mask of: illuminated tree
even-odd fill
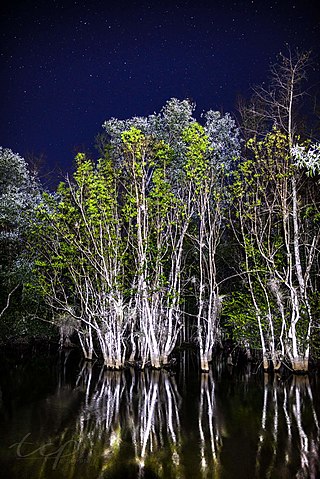
[[[317,147],[311,147],[309,155],[304,147],[299,145],[298,126],[295,120],[296,104],[301,95],[300,85],[305,76],[305,69],[308,58],[307,54],[294,56],[290,54],[286,57],[282,56],[281,63],[272,68],[272,80],[270,89],[257,89],[257,94],[264,109],[259,112],[265,119],[273,122],[273,129],[264,135],[259,132],[247,142],[246,157],[233,174],[233,193],[236,200],[236,217],[237,229],[236,234],[245,254],[241,270],[246,273],[246,286],[249,292],[257,321],[264,361],[264,367],[268,370],[268,360],[272,362],[273,368],[277,369],[283,360],[288,359],[294,371],[307,371],[312,330],[315,325],[313,305],[317,282],[315,271],[318,260],[319,235],[318,226],[319,197],[316,183],[310,175],[317,170]],[[300,167],[310,168],[304,170]]]
[[[40,198],[39,185],[36,178],[30,174],[26,161],[21,157],[9,149],[0,147],[0,259],[0,271],[1,291],[0,318],[9,309],[12,298],[16,291],[23,286],[30,276],[32,266],[30,260],[24,253],[24,244],[28,227],[33,218],[35,208]]]

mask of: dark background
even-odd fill
[[[269,65],[277,61],[277,54],[298,48],[302,51],[312,50],[313,63],[310,72],[312,85],[319,81],[319,41],[320,25],[319,2],[306,0],[288,1],[276,0],[229,1],[215,0],[171,1],[123,0],[105,1],[11,0],[1,5],[0,36],[1,93],[0,114],[0,145],[11,149],[25,157],[42,157],[47,168],[65,172],[72,170],[73,158],[77,150],[94,150],[95,136],[102,131],[102,122],[111,117],[125,118],[157,112],[170,97],[189,98],[196,102],[196,115],[199,119],[202,110],[214,109],[235,112],[238,94],[249,98],[251,86],[267,81]]]

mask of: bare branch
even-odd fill
[[[0,313],[0,319],[8,308],[9,308],[10,302],[11,297],[16,290],[17,290],[20,285],[20,283],[18,283],[10,292],[7,297],[7,301],[6,305]]]

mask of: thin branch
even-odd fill
[[[8,295],[7,297],[7,301],[6,305],[2,311],[0,313],[0,319],[8,308],[9,308],[10,302],[11,297],[13,293],[17,290],[20,285],[20,283],[18,283],[12,290]]]

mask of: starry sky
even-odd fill
[[[9,148],[25,157],[42,157],[48,167],[64,172],[71,171],[75,152],[81,150],[94,151],[94,139],[102,130],[101,124],[110,117],[125,118],[158,112],[167,100],[172,97],[193,99],[197,106],[195,115],[200,117],[202,111],[210,109],[234,112],[238,95],[248,97],[252,86],[267,80],[269,65],[276,61],[276,55],[287,48],[313,51],[313,72],[319,78],[320,17],[317,0],[234,0],[100,0],[4,0],[0,9],[0,83],[1,91],[0,114],[0,145]]]

